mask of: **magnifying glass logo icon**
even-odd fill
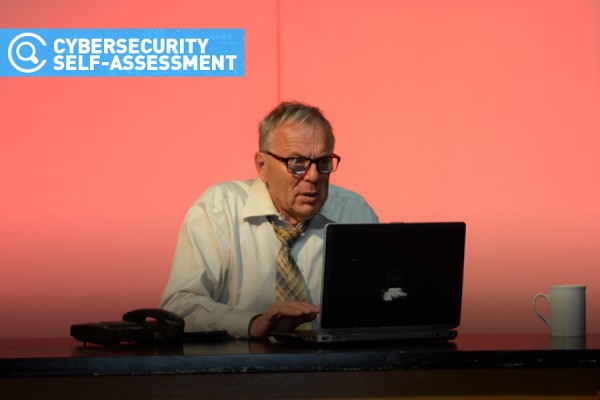
[[[26,40],[16,44],[19,40],[25,37],[34,39],[42,45],[46,47],[46,43],[42,37],[34,33],[28,32],[17,35],[12,40],[8,48],[8,57],[11,64],[18,71],[25,73],[32,73],[38,71],[45,65],[47,60],[44,59],[40,60],[37,56],[37,50],[35,44]],[[25,62],[31,62],[35,64],[35,67],[31,68],[25,68],[17,63],[13,57],[13,53],[16,55],[18,60]],[[22,49],[22,47],[30,48],[28,49]],[[26,53],[29,50],[31,54]],[[13,52],[13,47],[16,46]]]
[[[17,47],[15,51],[18,58],[26,62],[30,61],[34,63],[34,64],[38,64],[39,60],[36,56],[36,49],[34,45],[30,42],[21,42]],[[24,46],[29,47],[31,51],[31,52],[30,56],[26,57],[21,53],[21,48]]]

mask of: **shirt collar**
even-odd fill
[[[242,218],[245,219],[256,217],[275,215],[278,215],[278,211],[273,203],[265,183],[260,178],[256,178],[249,188],[248,197],[242,214]]]
[[[272,200],[266,185],[260,178],[256,178],[250,187],[247,200],[241,217],[245,220],[258,217],[273,216],[278,216],[279,214]],[[331,222],[335,222],[335,216],[336,214],[330,205],[331,203],[328,199],[318,214],[313,217],[313,219],[323,219],[322,223]]]

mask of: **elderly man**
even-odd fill
[[[252,180],[223,182],[208,189],[187,213],[179,237],[170,277],[160,306],[185,317],[187,331],[222,329],[237,337],[266,338],[272,330],[293,330],[315,320],[319,312],[322,276],[324,227],[329,223],[348,223],[377,222],[377,216],[364,199],[355,193],[329,184],[329,175],[337,169],[340,157],[334,153],[335,140],[330,123],[318,108],[295,102],[283,102],[261,121],[259,128],[259,151],[254,155],[258,177]]]

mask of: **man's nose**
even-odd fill
[[[306,180],[313,182],[317,181],[320,177],[321,174],[318,171],[316,163],[312,163],[309,168],[307,172],[305,173],[304,178]]]

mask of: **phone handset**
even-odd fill
[[[124,314],[121,321],[112,321],[71,325],[71,334],[75,339],[85,343],[93,343],[107,345],[114,345],[123,342],[152,343],[211,342],[227,337],[227,332],[223,330],[197,331],[184,333],[185,322],[183,318],[172,312],[163,309],[151,308],[144,308],[131,311]]]
[[[125,321],[137,323],[143,325],[147,325],[155,330],[155,333],[159,336],[155,339],[162,339],[179,341],[183,338],[185,322],[183,318],[176,314],[165,309],[151,308],[144,308],[130,311],[124,314],[122,318]]]

